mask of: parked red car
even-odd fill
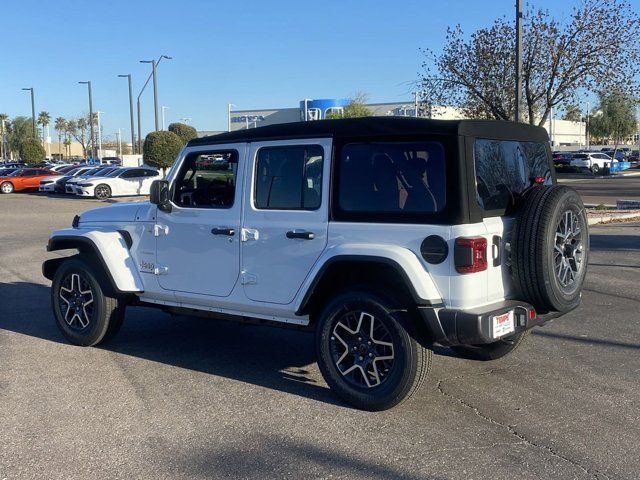
[[[33,189],[38,189],[41,180],[49,176],[58,175],[57,173],[50,170],[39,168],[24,168],[13,172],[9,176],[0,177],[0,192],[4,194],[12,193],[18,191]]]

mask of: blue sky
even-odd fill
[[[417,78],[422,59],[419,48],[441,48],[447,25],[461,24],[466,32],[489,24],[500,15],[513,16],[514,0],[384,1],[325,0],[321,2],[245,0],[241,2],[194,0],[130,0],[94,1],[66,0],[29,2],[3,1],[0,10],[4,47],[0,53],[0,110],[12,116],[31,114],[29,96],[20,88],[33,86],[36,91],[36,111],[46,110],[53,116],[73,117],[88,111],[86,86],[77,84],[79,80],[92,80],[95,110],[103,110],[104,135],[112,135],[119,127],[128,139],[129,125],[126,79],[118,78],[117,74],[133,74],[135,97],[151,68],[138,62],[165,54],[174,57],[159,66],[159,104],[167,106],[167,124],[187,116],[198,130],[226,129],[226,103],[236,104],[238,109],[296,106],[300,99],[346,97],[360,90],[368,93],[371,102],[398,101],[410,98],[408,84]],[[143,135],[153,127],[152,89],[148,87],[143,96]],[[568,15],[571,1],[534,0],[534,4],[558,15]],[[639,8],[640,0],[633,0],[632,4]]]

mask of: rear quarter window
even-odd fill
[[[474,154],[477,192],[477,200],[481,208],[486,211],[505,209],[513,205],[521,195],[532,183],[534,178],[543,177],[545,184],[551,184],[552,180],[546,144],[538,142],[511,141],[487,139],[476,139],[474,145]]]

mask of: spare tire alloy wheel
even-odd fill
[[[106,199],[110,197],[111,195],[111,191],[109,186],[107,185],[101,184],[97,186],[96,186],[94,191],[96,199]]]
[[[391,335],[385,325],[373,315],[364,311],[348,312],[337,321],[331,335],[331,352],[335,366],[348,383],[356,387],[365,387],[370,388],[380,385],[386,380],[394,365],[394,348]]]
[[[554,260],[556,277],[561,287],[568,292],[572,291],[577,278],[579,278],[583,268],[583,253],[582,232],[578,217],[572,210],[566,210],[556,226]]]
[[[0,191],[4,194],[9,194],[13,192],[14,191],[14,187],[12,183],[8,182],[4,182],[0,187]]]
[[[60,311],[64,314],[64,319],[71,329],[83,330],[91,323],[94,312],[94,295],[90,283],[78,273],[71,273],[62,280],[59,290],[60,306]]]

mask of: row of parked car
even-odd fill
[[[640,156],[638,150],[632,150],[627,147],[623,147],[616,150],[604,148],[600,151],[581,150],[577,151],[561,152],[559,151],[553,152],[553,157],[555,166],[570,166],[588,169],[594,174],[598,174],[600,171],[609,166],[614,162],[629,162],[631,167],[637,167],[640,163]]]
[[[149,195],[151,183],[160,176],[158,171],[149,167],[121,167],[113,165],[84,166],[72,165],[57,165],[46,168],[36,168],[8,164],[0,166],[0,193],[7,194],[20,191],[33,190],[55,194],[72,194],[90,198],[105,199],[116,196]]]

